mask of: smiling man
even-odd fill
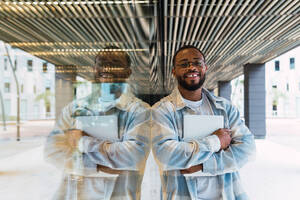
[[[161,171],[162,189],[162,199],[186,199],[217,200],[221,199],[232,200],[238,200],[248,199],[242,188],[239,178],[238,170],[244,165],[255,152],[255,145],[253,136],[240,118],[238,110],[228,101],[220,97],[215,96],[206,90],[203,86],[207,69],[204,55],[199,49],[194,46],[182,46],[175,54],[173,58],[173,68],[172,72],[178,83],[178,87],[176,87],[170,95],[164,98],[153,106],[152,115],[152,146],[153,152]],[[224,121],[224,126],[204,137],[188,138],[184,138],[184,120],[186,115],[219,115],[223,117]],[[200,132],[207,124],[193,124],[198,127]]]
[[[192,48],[188,50],[186,49],[182,49],[182,52],[178,52],[176,53],[173,59],[173,63],[177,62],[175,63],[177,67],[173,68],[172,72],[176,77],[178,81],[179,85],[179,90],[183,91],[194,91],[200,88],[203,84],[205,80],[205,73],[207,69],[206,65],[205,64],[205,60],[202,54],[199,50]],[[184,70],[190,67],[190,65],[195,68],[193,68],[188,70]]]
[[[149,145],[150,141],[149,123],[150,119],[149,105],[138,99],[130,92],[127,80],[131,73],[130,65],[131,65],[129,54],[114,47],[107,47],[96,56],[94,70],[91,80],[94,89],[92,93],[86,97],[75,100],[64,107],[60,116],[57,120],[55,127],[47,139],[45,147],[45,159],[53,164],[64,172],[62,181],[53,199],[58,200],[65,200],[72,199],[83,200],[106,199],[104,200],[140,199],[141,193],[141,184],[146,160],[150,149]]]

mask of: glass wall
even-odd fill
[[[190,199],[193,194],[196,199],[210,199],[202,189],[208,187],[208,195],[215,195],[215,186],[220,186],[219,195],[236,194],[242,191],[236,181],[240,170],[243,183],[251,199],[290,199],[298,190],[300,160],[299,151],[300,83],[299,48],[291,51],[289,55],[275,56],[297,45],[297,5],[296,1],[205,1],[168,1],[146,0],[115,1],[107,0],[96,1],[84,0],[43,1],[37,0],[15,1],[0,1],[0,199],[28,199],[32,200],[61,199],[87,200],[92,199],[146,199]],[[244,110],[244,77],[240,76],[232,81],[231,103],[239,109],[233,115],[239,123],[225,117],[221,123],[230,123],[217,128],[226,128],[228,144],[222,147],[215,130],[204,137],[184,138],[185,115],[220,115],[225,109],[216,110],[212,100],[220,100],[215,96],[218,81],[227,81],[243,73],[243,65],[250,62],[266,63],[267,139],[257,141],[257,160],[240,169],[247,160],[244,149],[231,152],[238,144],[255,144],[250,132],[243,126]],[[182,74],[182,79],[202,80],[207,91],[205,112],[198,108],[202,105],[201,97],[193,110],[193,102],[184,101],[183,93],[178,92],[178,98],[170,99],[162,109],[152,105],[180,87],[177,82]],[[194,45],[202,50],[201,56],[194,58],[187,54],[179,63],[173,57],[177,49],[184,45]],[[211,119],[204,124],[192,123],[192,127],[197,132],[213,124]],[[202,167],[198,175],[187,175],[193,166]],[[204,162],[209,162],[211,173],[203,174]],[[234,184],[235,192],[223,192]],[[249,155],[254,152],[254,145],[249,149]],[[216,161],[229,158],[220,164]],[[249,134],[240,140],[243,133]],[[161,153],[168,156],[157,156]],[[224,180],[232,180],[229,184]]]
[[[119,199],[129,198],[140,199],[159,199],[160,181],[158,169],[150,151],[150,105],[157,101],[151,94],[163,91],[157,85],[160,81],[159,50],[157,36],[158,32],[157,11],[158,5],[155,1],[59,2],[33,2],[9,2],[0,5],[7,15],[20,14],[19,18],[11,18],[6,25],[7,31],[1,36],[6,42],[0,42],[0,90],[1,94],[0,139],[1,151],[0,155],[1,169],[1,198],[8,199]],[[89,154],[97,149],[100,151]],[[148,163],[146,168],[146,161],[149,156]]]

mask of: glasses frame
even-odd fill
[[[205,62],[201,60],[197,61],[191,62],[185,62],[180,64],[176,64],[176,66],[177,66],[181,69],[185,69],[190,67],[191,65],[195,67],[203,69],[205,66]],[[200,62],[200,66],[199,64]]]

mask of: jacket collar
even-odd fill
[[[84,107],[88,108],[92,110],[101,110],[106,112],[107,111],[115,107],[116,108],[123,111],[128,111],[130,107],[131,104],[134,103],[141,101],[133,95],[129,88],[128,88],[126,92],[122,94],[119,98],[112,102],[103,109],[101,104],[98,102],[99,96],[96,94],[95,93],[90,95],[89,96],[76,101],[76,105],[77,105],[80,107]]]
[[[121,95],[119,99],[116,100],[116,108],[117,108],[123,111],[128,111],[129,108],[132,103],[139,101],[139,99],[134,96],[130,91],[127,91],[127,92]]]
[[[210,101],[211,102],[212,102],[214,106],[218,109],[223,109],[223,106],[220,104],[225,100],[221,97],[215,96],[213,93],[208,91],[207,89],[203,88],[202,90],[206,95]]]
[[[169,99],[173,104],[174,105],[176,110],[179,110],[185,108],[183,107],[187,107],[186,103],[183,100],[183,98],[178,89],[178,87],[176,87],[172,92],[169,97],[171,99]],[[208,98],[211,103],[218,109],[223,109],[223,108],[220,103],[223,101],[223,98],[219,97],[216,96],[207,90],[208,89],[202,88],[202,93],[204,93]]]

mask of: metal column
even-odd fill
[[[55,111],[56,119],[58,119],[58,117],[61,113],[61,110],[68,104],[73,101],[74,94],[74,90],[73,83],[76,79],[76,74],[74,73],[61,73],[56,72],[55,77],[55,105],[56,109]]]
[[[224,97],[225,98],[229,100],[231,100],[232,87],[231,86],[231,81],[219,81],[218,84],[218,96]]]
[[[246,64],[244,67],[244,75],[245,79],[244,84],[244,105],[245,121],[250,130],[255,136],[255,138],[262,139],[266,137],[266,100],[265,77],[265,64]]]

